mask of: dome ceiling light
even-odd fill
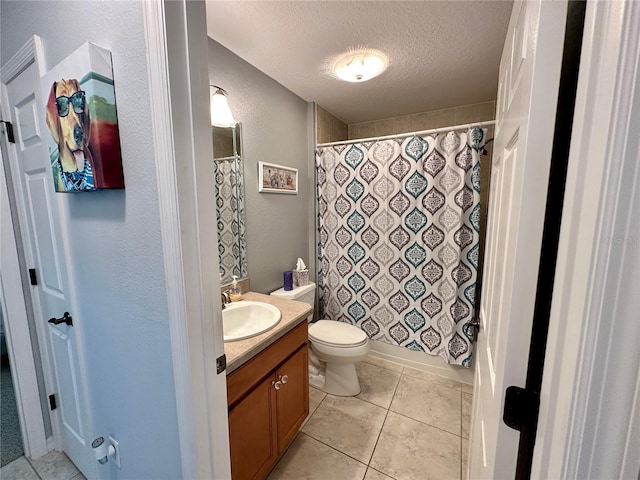
[[[325,61],[323,69],[325,73],[338,79],[350,82],[363,82],[371,79],[381,74],[388,68],[389,62],[387,55],[378,50],[366,47],[352,47],[346,52],[334,55],[330,57]]]

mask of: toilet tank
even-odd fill
[[[311,281],[308,285],[295,287],[292,290],[286,291],[282,288],[272,292],[269,294],[271,295],[290,300],[294,300],[306,303],[310,305],[313,308],[315,304],[315,300],[316,284]]]

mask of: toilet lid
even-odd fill
[[[327,345],[340,347],[357,346],[365,344],[368,338],[365,332],[359,328],[347,323],[329,320],[319,320],[308,327],[309,338],[313,341]]]

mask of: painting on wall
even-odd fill
[[[258,192],[273,193],[298,194],[298,170],[294,168],[263,162],[258,162],[259,169]]]
[[[46,100],[46,123],[50,133],[48,144],[54,184],[56,192],[77,192],[124,188],[124,184],[111,56],[109,51],[90,43],[86,43],[41,77],[42,98]]]

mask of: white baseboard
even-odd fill
[[[412,350],[399,346],[389,344],[379,341],[370,341],[371,350],[369,355],[391,361],[406,366],[426,371],[472,385],[474,384],[475,364],[470,368],[466,368],[461,366],[447,364],[439,357]]]

